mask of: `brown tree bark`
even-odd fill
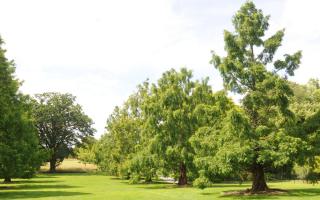
[[[148,183],[152,183],[152,179],[151,176],[147,176],[145,179],[145,182]]]
[[[50,168],[49,172],[51,173],[55,173],[56,171],[56,164],[57,160],[55,158],[51,158],[50,163]]]
[[[253,193],[255,193],[263,191],[267,191],[268,189],[268,187],[265,180],[264,171],[263,166],[260,164],[254,164],[252,171],[252,175],[253,181],[251,191]]]
[[[5,176],[4,183],[11,183],[12,182],[10,177],[6,177]]]
[[[180,170],[180,174],[178,182],[178,185],[187,185],[187,169],[185,164],[184,163],[180,163],[179,170]]]

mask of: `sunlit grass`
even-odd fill
[[[293,200],[304,199],[320,199],[320,186],[307,184],[300,181],[274,182],[268,184],[273,188],[279,188],[288,190],[288,193],[280,195],[275,195],[263,196],[259,195],[247,196],[223,196],[223,192],[228,191],[245,189],[250,187],[249,183],[241,184],[215,184],[213,187],[202,190],[190,187],[184,187],[180,188],[173,184],[164,183],[150,184],[144,184],[130,185],[127,181],[118,179],[118,178],[86,173],[74,173],[72,174],[64,173],[62,174],[40,174],[35,178],[28,180],[14,179],[14,184],[0,184],[0,199],[42,199],[46,200],[59,199],[66,199],[70,200],[81,199],[122,200],[168,200],[179,199],[188,200],[237,199],[278,199],[282,200],[287,199]]]
[[[65,159],[57,168],[57,172],[70,172],[68,173],[77,172],[88,172],[95,171],[97,168],[97,166],[93,164],[85,164],[80,161],[76,159]],[[45,172],[49,171],[49,163],[47,163],[47,164],[41,167],[40,172]]]
[[[23,179],[14,179],[12,184],[0,184],[0,199],[38,199],[51,200],[55,199],[74,200],[78,199],[99,200],[173,200],[177,199],[182,200],[202,200],[223,199],[227,200],[234,199],[264,199],[295,200],[311,200],[320,199],[320,184],[313,185],[305,183],[301,181],[295,181],[269,182],[269,187],[283,189],[288,191],[287,193],[275,195],[228,196],[224,196],[224,192],[228,191],[243,190],[250,187],[250,183],[245,183],[241,185],[234,183],[228,183],[214,184],[212,187],[201,190],[190,186],[186,187],[180,187],[171,183],[159,183],[130,185],[127,180],[122,180],[118,178],[90,173],[58,173],[56,174],[38,174],[35,178],[27,180]],[[75,172],[95,171],[96,166],[85,164],[73,159],[66,159],[58,169],[64,172],[70,171]],[[47,166],[41,170],[48,170]]]

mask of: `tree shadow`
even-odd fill
[[[310,196],[308,197],[315,196],[320,196],[320,188],[307,188],[305,189],[292,189],[287,191],[289,191],[287,195],[285,196]]]
[[[38,183],[42,184],[40,183],[54,183],[63,182],[65,181],[57,180],[31,180],[27,179],[29,180],[21,180],[13,181],[10,183],[5,183],[8,184],[26,184],[30,183],[31,184]]]
[[[192,185],[180,186],[174,183],[171,183],[159,181],[158,182],[146,183],[139,183],[134,185],[143,186],[147,186],[145,187],[140,187],[138,188],[149,189],[175,189],[192,188]],[[247,187],[250,187],[250,184],[241,184],[243,185],[235,184],[213,184],[215,185],[209,188],[228,188],[228,187],[232,188],[236,188],[243,189]],[[128,184],[127,182],[123,182],[123,183],[127,183]],[[210,194],[209,192],[208,194]]]
[[[249,184],[240,184],[242,185],[238,184],[215,184],[211,187],[214,188],[225,188],[230,187],[242,189],[241,188],[251,187],[251,185]]]
[[[185,187],[180,187],[174,184],[168,185],[170,184],[166,185],[163,185],[160,184],[156,185],[151,185],[147,187],[148,186],[144,186],[140,187],[142,186],[138,187],[141,188],[149,190],[165,189],[174,189],[183,188]]]
[[[47,197],[61,197],[66,196],[64,197],[73,196],[88,195],[91,193],[77,192],[58,191],[60,190],[56,191],[14,191],[12,192],[0,193],[0,199],[23,199],[30,198],[34,199],[39,198],[39,199]]]
[[[109,179],[114,180],[124,180],[119,177],[112,177]]]
[[[44,172],[40,173],[45,176],[43,176],[44,178],[48,177],[53,178],[60,177],[61,175],[66,176],[89,176],[96,175],[96,174],[88,172],[78,172],[62,171],[56,171],[58,172],[50,173],[42,173]]]
[[[76,186],[62,185],[38,185],[28,184],[26,185],[12,185],[0,186],[0,190],[26,190],[43,189],[59,189],[76,188],[80,188]]]
[[[307,188],[305,189],[288,189],[286,193],[276,194],[262,194],[242,195],[221,195],[220,198],[226,198],[235,197],[238,199],[279,199],[285,197],[301,197],[305,199],[308,199],[308,197],[320,196],[320,188]],[[215,195],[215,193],[211,193],[207,192],[209,193],[202,193],[202,195]],[[231,192],[229,191],[224,191],[227,192]]]

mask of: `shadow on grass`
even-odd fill
[[[193,188],[192,185],[180,186],[174,183],[163,182],[159,181],[159,182],[146,183],[142,183],[136,184],[135,185],[139,186],[143,185],[147,187],[140,187],[138,188],[149,189],[174,189]],[[245,189],[246,187],[250,187],[250,185],[248,184],[241,184],[243,185],[235,184],[215,184],[212,188],[230,188],[228,187],[234,188]],[[123,183],[125,183],[124,181]]]
[[[242,185],[238,184],[215,184],[211,187],[214,188],[226,188],[230,187],[242,189],[240,188],[249,188],[252,186],[249,184],[240,184]]]
[[[61,189],[74,188],[78,188],[77,186],[61,185],[40,185],[29,184],[25,185],[12,185],[0,186],[0,190],[26,190],[43,189]]]
[[[111,177],[110,180],[124,180],[119,177]]]
[[[178,188],[182,188],[184,187],[179,187],[177,184],[163,181],[160,180],[160,181],[155,180],[151,182],[145,182],[143,181],[138,183],[132,184],[130,184],[128,180],[126,180],[116,177],[111,177],[110,180],[114,180],[119,181],[119,183],[134,187],[140,188],[143,189],[171,189]],[[188,187],[190,186],[185,186]]]
[[[11,181],[13,182],[8,184],[10,185],[11,184],[28,184],[28,183],[32,184],[39,183],[39,184],[44,183],[53,183],[64,182],[60,180],[34,180],[30,179],[32,180],[28,179],[30,180],[25,180]],[[0,185],[1,187],[1,183]]]
[[[10,192],[2,193],[0,193],[0,199],[18,199],[35,198],[39,198],[39,199],[47,197],[64,197],[75,196],[84,195],[88,195],[91,193],[75,192],[57,191],[11,191]],[[78,198],[81,199],[81,197]]]
[[[320,198],[320,188],[307,188],[305,189],[294,189],[288,190],[288,194],[284,195],[287,196],[319,196]]]
[[[42,177],[46,178],[47,177],[54,178],[64,176],[89,176],[96,175],[95,173],[87,172],[70,172],[65,171],[63,172],[47,173],[39,173]]]
[[[39,172],[42,174],[84,174],[89,172],[87,171],[83,171],[75,169],[72,169],[68,170],[56,170],[56,172],[44,171]]]
[[[305,189],[289,189],[287,193],[277,194],[263,194],[243,195],[221,195],[220,198],[228,198],[233,197],[239,199],[279,199],[285,197],[301,197],[305,199],[308,199],[308,197],[320,196],[320,188],[307,188]],[[205,192],[200,194],[204,195],[216,195],[216,193],[212,192]],[[229,191],[223,191],[226,192],[231,192]]]
[[[174,184],[168,185],[170,184],[166,185],[159,185],[161,184],[155,185],[153,185],[149,184],[151,185],[147,187],[145,186],[140,186],[139,188],[150,190],[165,189],[174,189],[183,188],[185,187],[180,187]]]

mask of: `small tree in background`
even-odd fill
[[[41,146],[50,152],[50,172],[55,172],[57,165],[66,157],[70,154],[74,145],[83,142],[81,141],[89,136],[93,136],[94,130],[92,127],[93,122],[82,110],[81,106],[75,102],[75,97],[70,94],[50,93],[43,93],[35,96],[36,101],[34,104],[33,112],[35,119],[35,123],[39,134]]]
[[[90,163],[95,163],[96,161],[95,154],[96,156],[97,148],[97,141],[94,137],[90,136],[88,137],[83,139],[82,143],[78,145],[78,146],[74,148],[75,153],[77,158],[85,164]]]
[[[5,50],[2,48],[3,42],[0,37],[0,115],[0,178],[4,178],[5,182],[11,182],[11,178],[31,177],[40,166],[44,159],[44,153],[40,151],[38,139],[35,128],[33,124],[31,113],[30,98],[22,94],[18,91],[21,84],[14,76],[15,69],[12,61],[8,61],[5,56]]]
[[[320,84],[319,80],[315,79],[310,79],[308,83],[304,85],[299,84],[291,82],[290,85],[295,95],[291,99],[292,103],[290,107],[296,113],[297,117],[299,131],[302,137],[307,143],[309,145],[307,151],[299,152],[302,154],[301,158],[298,163],[300,165],[304,165],[301,167],[295,166],[298,177],[307,179],[308,178],[314,179],[314,181],[319,177],[320,169],[320,129]],[[318,172],[318,177],[316,175]]]

